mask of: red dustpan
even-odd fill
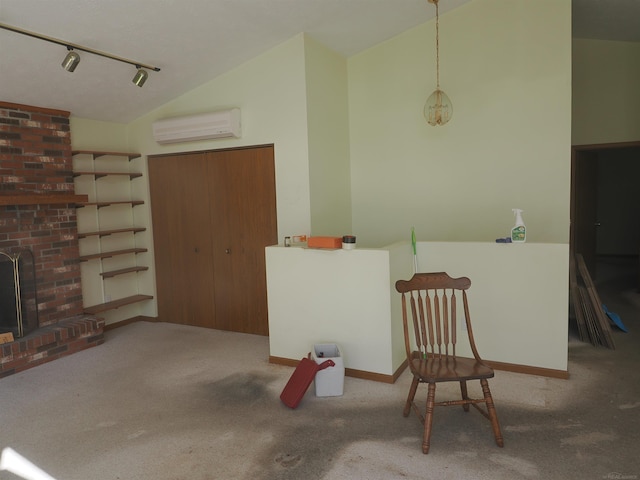
[[[310,384],[314,379],[317,372],[326,368],[336,366],[332,360],[327,360],[319,364],[309,358],[310,354],[307,358],[303,358],[297,366],[282,392],[280,398],[284,404],[291,408],[296,408],[302,399]]]

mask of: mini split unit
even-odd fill
[[[240,112],[239,108],[230,109],[202,114],[162,119],[153,123],[153,135],[155,140],[160,144],[167,144],[200,140],[224,138],[232,137],[239,138],[241,135]]]

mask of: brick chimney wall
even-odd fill
[[[35,258],[39,321],[41,326],[53,325],[63,319],[82,314],[83,310],[76,214],[73,204],[44,203],[35,205],[0,205],[0,250],[11,251],[22,248],[31,249]],[[0,101],[0,195],[35,194],[74,194],[69,117],[69,112],[5,103]]]

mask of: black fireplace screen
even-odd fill
[[[15,251],[0,251],[0,333],[10,332],[16,337],[22,337],[38,328],[38,316],[36,290],[35,264],[32,252],[27,249]]]

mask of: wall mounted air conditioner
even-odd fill
[[[154,122],[152,126],[154,139],[160,144],[167,144],[200,140],[233,137],[239,138],[241,134],[240,112],[239,108],[230,109],[202,114],[162,119]]]

